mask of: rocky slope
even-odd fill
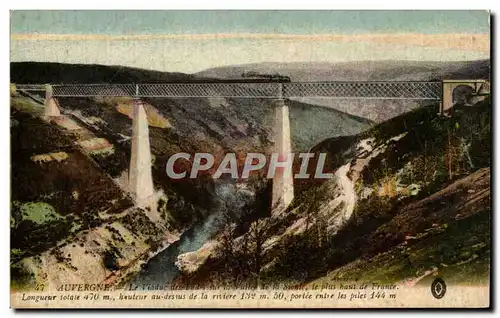
[[[238,226],[229,222],[215,239],[196,252],[179,256],[177,264],[185,273],[176,283],[189,286],[226,285],[283,285],[322,284],[337,278],[415,284],[431,273],[439,273],[456,283],[484,281],[489,278],[491,201],[490,185],[491,127],[491,101],[487,100],[470,107],[456,107],[453,115],[449,118],[438,116],[438,105],[423,107],[392,119],[356,136],[334,138],[323,142],[312,148],[315,153],[326,152],[328,160],[326,170],[335,173],[334,179],[322,182],[307,180],[296,184],[296,197],[288,209]]]
[[[129,272],[136,271],[141,260],[147,259],[150,253],[177,240],[178,236],[166,220],[153,222],[148,211],[135,208],[127,192],[123,191],[91,158],[92,154],[113,151],[105,139],[95,137],[88,131],[62,116],[49,123],[40,118],[44,106],[38,104],[29,98],[14,94],[11,98],[11,154],[12,188],[10,225],[11,235],[11,277],[13,290],[40,288],[57,288],[64,283],[112,283]]]

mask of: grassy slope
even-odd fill
[[[309,150],[312,146],[317,144],[327,138],[352,135],[357,133],[363,131],[373,125],[372,121],[358,116],[352,115],[333,109],[329,109],[295,101],[289,101],[290,125],[292,144],[292,148],[296,152]]]
[[[341,267],[310,283],[310,285],[329,284],[337,279],[387,283],[394,283],[419,277],[430,271],[434,271],[447,282],[456,283],[482,283],[488,281],[490,272],[491,244],[491,221],[489,169],[484,169],[470,175],[479,179],[472,183],[469,176],[453,184],[436,194],[433,199],[422,204],[419,209],[414,206],[406,208],[391,221],[377,229],[367,242],[377,245],[385,244],[384,252],[378,253],[369,252],[360,258]],[[410,233],[412,236],[401,236],[402,242],[392,247],[383,241],[392,239],[391,235],[396,235],[402,232]],[[453,203],[443,207],[443,202],[450,202],[450,193],[441,192],[451,192],[456,198]],[[468,197],[468,191],[482,192],[480,196],[472,198]],[[407,217],[417,211],[418,215],[413,217]],[[430,283],[425,278],[420,283]],[[374,247],[366,245],[366,251]]]
[[[13,107],[10,118],[17,123],[11,127],[11,176],[12,196],[11,213],[15,222],[11,232],[11,247],[17,250],[16,257],[27,256],[39,253],[54,245],[58,241],[74,233],[80,228],[90,228],[99,225],[98,213],[104,211],[111,214],[119,212],[131,206],[131,202],[113,182],[73,144],[73,138],[56,125],[49,124],[26,112]],[[35,162],[32,156],[49,154],[52,153],[66,153],[65,159],[61,161]],[[48,213],[45,204],[54,210],[55,220],[48,222],[33,222]],[[26,215],[34,213],[38,215]]]

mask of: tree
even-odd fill
[[[261,271],[263,263],[263,245],[268,237],[268,235],[271,223],[269,218],[265,218],[263,219],[259,219],[251,223],[248,233],[249,238],[250,242],[250,257],[252,264],[251,270],[253,275],[256,279],[257,288],[260,288],[260,279]]]
[[[224,263],[224,273],[227,273],[232,284],[238,280],[239,272],[240,272],[237,260],[235,238],[235,225],[227,212],[225,212],[223,216],[223,225],[220,234],[219,243],[219,250],[218,254],[220,254],[222,259]]]

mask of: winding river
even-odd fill
[[[202,247],[219,229],[224,222],[225,212],[230,211],[239,215],[243,212],[243,207],[251,202],[255,199],[254,193],[250,190],[238,188],[235,184],[227,183],[217,185],[215,193],[215,204],[213,212],[202,222],[196,224],[182,234],[179,240],[175,242],[149,260],[147,264],[142,269],[129,283],[139,286],[148,285],[153,285],[168,286],[181,273],[175,264],[178,256],[185,253],[195,251]]]

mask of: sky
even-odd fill
[[[124,65],[164,71],[174,71],[192,73],[208,68],[226,65],[263,62],[325,62],[371,60],[469,60],[489,58],[489,12],[485,11],[11,11],[11,61],[41,61]]]

